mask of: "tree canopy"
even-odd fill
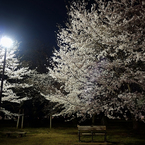
[[[78,115],[83,116],[87,114],[91,115],[102,112],[107,116],[111,118],[118,117],[123,117],[127,119],[130,115],[138,119],[144,120],[145,106],[145,89],[144,85],[145,81],[145,72],[144,68],[145,64],[145,39],[144,41],[145,33],[145,5],[144,1],[138,0],[130,0],[132,1],[122,0],[119,1],[115,0],[96,0],[91,7],[87,7],[88,5],[85,1],[81,2],[74,2],[70,5],[68,13],[68,22],[66,23],[66,27],[60,27],[58,34],[57,34],[59,50],[54,52],[54,56],[52,58],[53,69],[49,69],[52,77],[63,84],[62,87],[65,91],[65,94],[61,92],[55,99],[55,100],[64,104],[65,108],[62,113],[64,114],[77,112]]]
[[[6,106],[2,103],[6,101],[9,102],[21,103],[23,101],[28,99],[27,95],[22,95],[22,91],[23,92],[21,89],[28,88],[32,86],[25,82],[24,80],[33,73],[33,70],[30,70],[29,67],[24,67],[21,62],[17,55],[18,48],[20,43],[16,42],[15,43],[11,49],[6,49],[2,47],[0,47],[0,64],[1,88],[2,94],[1,98],[2,104],[0,107],[5,107],[0,110],[6,113],[10,114],[10,112],[6,111],[7,108],[5,108]],[[4,57],[6,58],[5,63],[4,75],[2,79],[4,61]],[[6,57],[4,54],[6,50]],[[2,85],[2,80],[3,82],[3,88]],[[20,91],[20,89],[21,90],[21,94]],[[10,109],[9,111],[11,111]],[[12,113],[11,115],[13,115]]]

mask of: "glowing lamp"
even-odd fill
[[[0,45],[6,48],[10,48],[13,44],[13,42],[10,38],[6,37],[2,37],[0,43]]]

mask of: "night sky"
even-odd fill
[[[67,13],[66,7],[65,7],[68,1],[66,0],[1,0],[0,3],[0,36],[5,35],[9,36],[19,41],[22,41],[22,43],[36,39],[37,39],[45,43],[48,43],[51,47],[56,46],[56,35],[55,31],[57,31],[57,24],[63,25],[65,21],[66,23],[67,17],[66,13]]]

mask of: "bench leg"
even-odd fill
[[[92,138],[92,143],[93,141],[93,132],[91,130]]]
[[[107,141],[106,136],[106,132],[105,134],[104,139],[105,143]]]
[[[79,143],[80,141],[80,131],[78,132],[79,138]]]

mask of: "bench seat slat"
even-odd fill
[[[96,131],[101,130],[106,130],[106,126],[78,126],[78,130],[98,130]]]
[[[26,132],[22,132],[14,131],[10,131],[6,132],[2,132],[8,136],[12,135],[13,134],[17,134],[23,136],[21,135],[26,135]]]
[[[85,136],[89,135],[92,135],[92,133],[80,133],[83,135],[87,135]]]
[[[94,133],[94,135],[105,135],[105,133]]]

